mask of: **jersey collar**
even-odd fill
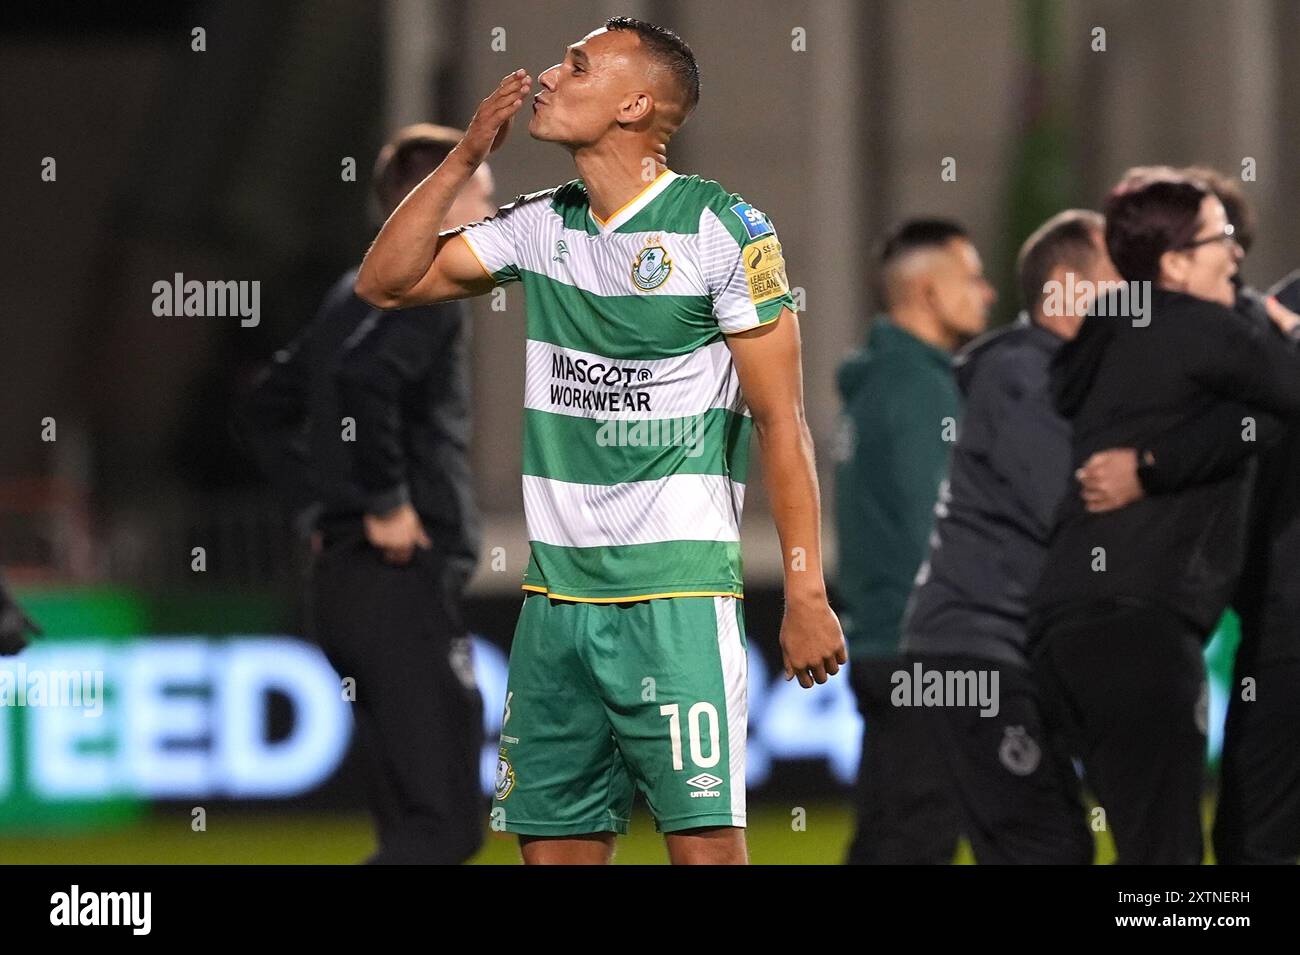
[[[608,220],[600,221],[588,203],[588,216],[601,235],[607,235],[613,232],[643,209],[668,187],[680,175],[666,168],[656,179],[649,184],[635,197],[619,209]]]

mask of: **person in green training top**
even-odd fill
[[[507,76],[478,109],[460,145],[403,202],[381,230],[358,275],[356,293],[379,308],[396,308],[480,294],[512,281],[525,287],[527,320],[523,490],[530,545],[524,600],[511,651],[493,810],[494,824],[518,834],[525,863],[606,862],[612,857],[615,834],[625,832],[636,787],[644,793],[674,863],[745,863],[746,656],[739,533],[751,433],[757,435],[784,560],[786,606],[781,635],[785,674],[805,687],[824,682],[848,660],[842,632],[828,602],[821,564],[819,495],[803,406],[798,322],[775,229],[766,215],[717,183],[668,169],[666,145],[699,101],[699,76],[693,53],[675,33],[620,16],[567,48],[563,61],[541,73],[528,133],[569,150],[581,178],[518,198],[489,219],[441,234],[436,227],[475,169],[501,144],[533,81],[522,69]]]
[[[929,752],[920,713],[891,702],[903,664],[899,651],[901,621],[915,576],[926,555],[935,509],[944,506],[940,492],[960,412],[959,390],[951,369],[952,352],[985,329],[995,294],[983,274],[980,258],[963,227],[945,220],[919,219],[904,223],[885,240],[880,260],[882,296],[888,313],[872,321],[866,346],[851,356],[837,372],[844,405],[836,477],[836,521],[838,536],[837,603],[853,659],[849,677],[865,724],[857,794],[857,827],[846,861],[857,864],[950,862],[959,836],[959,807],[947,790],[942,762]]]

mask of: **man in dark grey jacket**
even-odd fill
[[[479,770],[482,741],[482,703],[473,675],[470,641],[461,608],[463,588],[476,563],[480,534],[469,469],[468,313],[459,301],[381,313],[354,295],[355,269],[335,284],[314,320],[275,359],[255,388],[244,414],[244,436],[263,468],[299,506],[311,503],[316,546],[307,598],[311,632],[340,676],[351,681],[358,735],[373,764],[367,780],[378,845],[371,863],[451,864],[469,859],[482,843],[483,798]],[[402,131],[382,152],[375,171],[376,194],[386,215],[441,162],[463,134],[421,123]],[[491,178],[484,165],[448,215],[446,229],[490,215]]]
[[[959,353],[954,366],[967,408],[952,456],[949,480],[940,492],[929,560],[921,568],[904,623],[904,648],[913,666],[954,675],[981,671],[998,677],[996,706],[937,706],[929,722],[963,806],[967,834],[980,863],[1089,863],[1094,849],[1080,799],[1078,781],[1068,756],[1045,735],[1026,654],[1027,600],[1037,580],[1059,502],[1067,487],[1071,465],[1071,430],[1051,405],[1048,368],[1057,349],[1077,332],[1090,299],[1074,294],[1094,283],[1117,279],[1104,247],[1100,215],[1073,209],[1050,219],[1024,243],[1018,261],[1019,283],[1027,310],[1015,323],[981,337]]]

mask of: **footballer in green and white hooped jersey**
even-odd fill
[[[512,646],[492,826],[516,831],[527,862],[608,862],[613,833],[624,830],[635,789],[645,794],[674,862],[744,862],[746,685],[739,532],[751,432],[758,437],[784,561],[786,607],[780,637],[785,675],[808,688],[835,675],[848,658],[841,629],[827,599],[821,555],[819,498],[812,446],[803,409],[799,325],[776,232],[768,216],[714,182],[669,169],[666,147],[700,99],[699,71],[691,49],[669,29],[616,16],[566,49],[563,61],[541,72],[527,132],[535,139],[565,146],[580,178],[518,199],[490,218],[448,233],[437,230],[468,181],[502,142],[532,87],[527,70],[515,70],[480,103],[460,142],[390,215],[359,269],[355,292],[378,309],[393,309],[484,294],[497,285],[520,281],[526,294],[527,338],[523,488],[530,547],[524,603]],[[386,539],[406,540],[419,529],[396,523],[380,527]]]
[[[461,236],[496,283],[521,282],[525,288],[527,321],[523,488],[531,554],[523,585],[526,597],[511,656],[507,718],[502,734],[496,796],[509,831],[546,836],[624,830],[636,779],[663,830],[744,823],[745,662],[739,532],[752,425],[724,336],[771,321],[793,305],[776,230],[765,215],[717,183],[665,170],[627,205],[603,222],[592,213],[581,180],[519,198],[490,219],[462,228]]]

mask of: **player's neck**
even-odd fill
[[[578,173],[585,186],[591,211],[602,221],[606,221],[645,190],[655,179],[667,169],[666,155],[662,148],[646,148],[642,142],[622,148],[601,144],[575,151],[574,158]]]

